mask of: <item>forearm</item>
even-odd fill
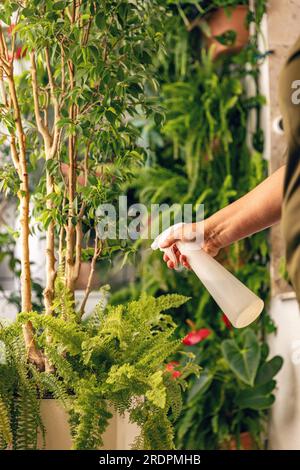
[[[205,221],[205,241],[210,245],[210,241],[215,245],[221,248],[241,239],[267,228],[278,222],[281,217],[281,210],[283,194],[283,185],[285,170],[285,166],[283,166],[274,173],[255,188],[244,196],[233,203],[214,214]]]

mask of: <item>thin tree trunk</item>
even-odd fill
[[[78,248],[78,235],[81,235],[81,230],[78,231],[78,227],[75,228],[74,217],[76,216],[74,208],[74,201],[76,189],[76,135],[71,134],[68,139],[68,156],[69,160],[68,187],[68,223],[66,229],[66,284],[69,291],[74,295],[75,285],[78,275],[76,277],[75,268],[75,257],[74,255],[75,247]],[[68,59],[68,67],[70,88],[73,89],[75,85],[74,78],[74,64]],[[69,117],[73,122],[76,117],[76,108],[74,104],[71,104],[69,110]],[[72,12],[75,15],[76,8],[74,3]],[[73,22],[75,18],[72,14]],[[80,259],[79,261],[79,270],[80,268]]]
[[[19,105],[16,92],[13,74],[13,64],[11,64],[7,79],[12,109],[14,114],[19,151],[18,159],[19,175],[21,181],[19,194],[20,206],[20,237],[22,254],[21,255],[21,303],[23,312],[30,312],[32,308],[31,297],[31,279],[30,264],[29,241],[30,230],[29,225],[29,214],[30,194],[28,178],[26,155],[26,138],[23,129]],[[34,332],[31,322],[27,322],[23,327],[24,338],[28,353],[29,360],[37,365],[38,368],[42,370],[44,367],[44,359],[42,354],[37,348],[34,339]]]
[[[55,282],[57,271],[56,273],[55,242],[55,225],[53,221],[51,221],[48,226],[46,236],[46,285],[43,293],[44,297],[45,311],[46,314],[52,314],[52,307],[55,294]],[[48,209],[50,209],[49,204],[47,204]]]
[[[51,98],[54,108],[54,118],[53,131],[51,136],[47,114],[46,112],[44,121],[42,118],[39,106],[39,95],[37,75],[37,69],[34,52],[30,52],[32,86],[33,92],[35,116],[38,129],[43,138],[45,151],[46,161],[47,162],[56,156],[59,137],[57,122],[59,118],[59,107],[58,102],[55,96],[54,85],[50,64],[48,49],[45,49],[46,64],[50,86]],[[52,308],[55,292],[56,265],[55,250],[55,224],[52,220],[47,227],[46,238],[46,285],[44,291],[44,302],[46,315],[52,314]],[[47,197],[46,206],[50,212],[53,208],[53,203],[50,197],[54,190],[54,185],[53,178],[48,169],[46,167],[46,193]]]
[[[74,202],[76,182],[75,159],[75,141],[74,136],[70,135],[68,143],[69,161],[68,188],[68,203],[69,207],[68,212],[68,223],[66,229],[66,279],[67,287],[72,293],[75,287],[73,270],[74,268],[74,260],[75,240],[74,209]],[[72,120],[74,117],[73,106],[71,106],[70,114],[69,115]]]
[[[102,246],[101,241],[99,247],[99,239],[97,235],[95,237],[94,250],[94,252],[93,257],[91,263],[90,271],[86,288],[85,293],[79,312],[80,318],[82,317],[85,311],[86,304],[88,299],[91,292],[91,288],[97,260],[100,254],[101,254]]]
[[[49,127],[48,112],[45,112],[44,121],[42,118],[39,106],[39,93],[37,75],[37,69],[34,52],[30,53],[31,65],[31,72],[34,103],[35,115],[38,129],[43,138],[46,158],[46,163],[57,157],[57,153],[60,139],[60,132],[57,125],[59,118],[59,104],[55,94],[55,85],[51,69],[50,58],[48,48],[45,51],[46,66],[50,88],[51,100],[54,110],[54,120],[52,132],[51,134]],[[51,315],[53,312],[52,308],[55,295],[55,280],[57,275],[55,251],[55,223],[51,220],[47,228],[46,235],[46,285],[43,293],[44,299],[45,311],[46,315]],[[50,212],[53,208],[53,202],[50,196],[54,193],[54,180],[48,168],[46,166],[46,193],[47,197],[46,206]],[[53,367],[46,358],[45,364],[47,373],[53,371]],[[47,342],[51,343],[51,337],[47,335]]]

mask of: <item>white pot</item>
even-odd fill
[[[56,399],[43,399],[41,405],[41,415],[46,431],[46,450],[67,450],[71,449],[72,443],[70,428],[68,422],[68,416],[66,412]],[[104,446],[100,449],[107,450],[129,450],[134,440],[139,434],[139,430],[138,426],[129,422],[128,413],[121,417],[118,413],[114,413],[109,425],[103,437]],[[38,448],[42,448],[42,440],[40,436]]]

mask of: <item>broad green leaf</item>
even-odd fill
[[[263,364],[259,369],[256,377],[255,384],[258,385],[262,385],[268,382],[278,373],[281,368],[283,364],[283,359],[279,356],[275,356],[269,361]]]
[[[252,330],[246,330],[243,336],[244,342],[243,348],[241,349],[235,340],[225,340],[222,344],[222,352],[231,369],[237,376],[241,380],[245,383],[252,386],[254,382],[259,364],[260,358],[260,347],[255,334]]]
[[[256,410],[260,410],[267,409],[271,407],[275,400],[274,394],[269,396],[255,396],[251,398],[250,398],[244,402],[242,400],[238,403],[241,408],[250,408]]]
[[[248,388],[241,391],[238,395],[236,400],[236,404],[243,409],[247,408],[254,409],[259,410],[257,409],[262,409],[269,408],[273,404],[274,400],[274,396],[272,393],[276,385],[276,381],[270,381],[270,382],[261,386],[252,388]]]
[[[198,379],[196,379],[188,395],[187,403],[188,402],[189,402],[197,396],[199,396],[206,392],[210,385],[213,379],[213,375],[209,373],[203,372]]]

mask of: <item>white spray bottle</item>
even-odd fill
[[[212,257],[202,250],[198,242],[189,242],[177,241],[176,244],[181,254],[186,256],[188,263],[214,299],[220,308],[235,328],[242,328],[247,326],[256,320],[262,311],[264,306],[264,302]],[[171,260],[174,261],[175,255],[171,247],[165,249],[159,248],[163,241],[167,238],[171,231],[184,224],[180,223],[170,227],[159,235],[154,241],[151,246],[152,250],[159,249],[166,253]]]

